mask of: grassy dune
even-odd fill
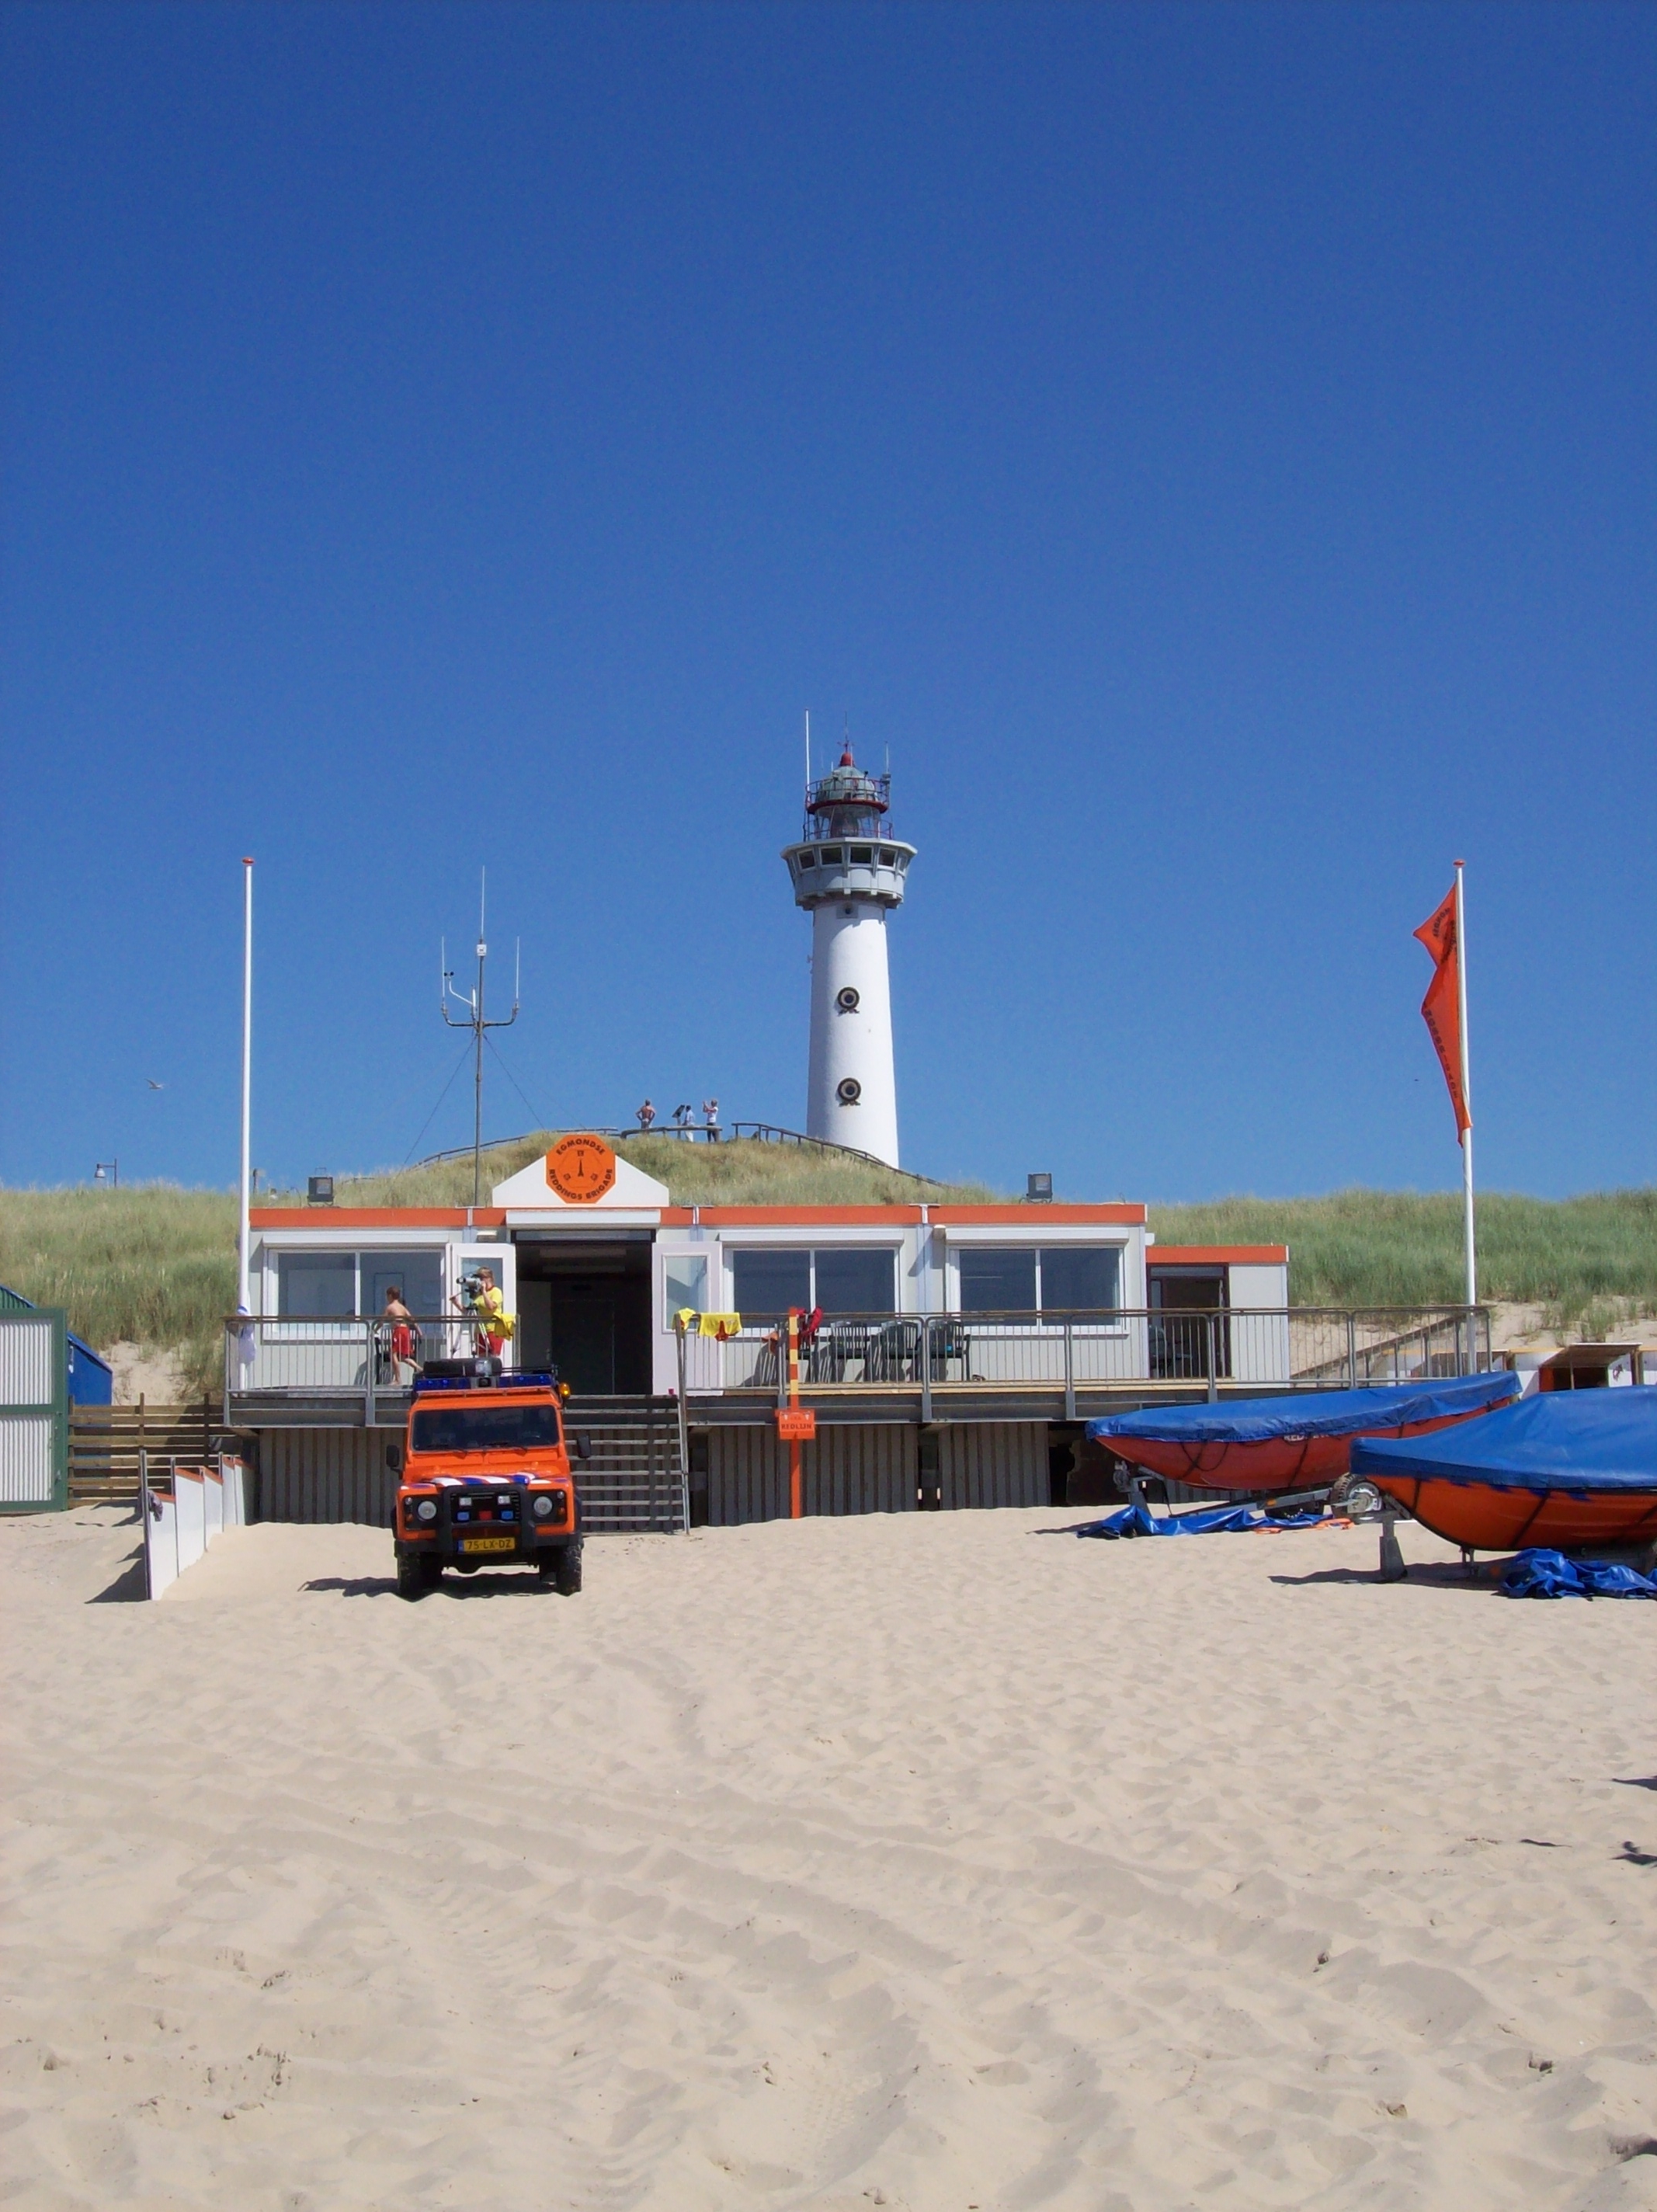
[[[0,1279],[40,1304],[66,1307],[74,1328],[97,1346],[123,1339],[156,1347],[185,1347],[187,1370],[196,1380],[217,1374],[219,1318],[234,1305],[235,1206],[232,1194],[157,1185],[119,1190],[0,1191]],[[1150,1218],[1161,1243],[1288,1243],[1292,1297],[1299,1304],[1410,1304],[1456,1300],[1461,1286],[1460,1198],[1355,1190],[1307,1200],[1231,1199],[1203,1205],[1153,1205]],[[1482,1295],[1544,1308],[1549,1325],[1572,1335],[1595,1336],[1641,1312],[1657,1312],[1657,1190],[1642,1188],[1551,1202],[1496,1193],[1478,1200]],[[667,1184],[676,1203],[835,1204],[989,1200],[996,1194],[978,1185],[922,1184],[886,1170],[789,1148],[747,1143],[711,1147],[659,1136],[628,1140],[625,1155]],[[470,1158],[337,1182],[341,1205],[455,1205],[471,1197]],[[484,1191],[545,1149],[543,1135],[485,1154]],[[302,1194],[276,1194],[265,1203],[302,1202]]]
[[[983,1186],[920,1182],[913,1176],[809,1150],[751,1141],[711,1146],[660,1134],[628,1139],[619,1148],[622,1157],[668,1187],[675,1204],[853,1204],[911,1203],[929,1199],[983,1202],[996,1195]],[[465,1205],[473,1193],[470,1155],[435,1165],[336,1182],[337,1201],[351,1205]],[[542,1132],[483,1153],[483,1203],[494,1185],[546,1152],[555,1133]]]
[[[91,1190],[0,1191],[0,1280],[37,1304],[67,1309],[70,1327],[97,1348],[124,1340],[155,1348],[181,1348],[187,1376],[197,1389],[220,1372],[220,1322],[236,1301],[236,1202],[231,1194],[155,1185],[106,1192]]]
[[[1152,1206],[1150,1220],[1162,1243],[1285,1243],[1290,1247],[1291,1294],[1296,1304],[1415,1304],[1460,1299],[1463,1279],[1461,1200],[1459,1194],[1396,1194],[1357,1189],[1314,1199],[1278,1200],[1238,1198],[1202,1205]],[[1542,1306],[1551,1326],[1591,1337],[1634,1312],[1657,1310],[1657,1189],[1600,1193],[1557,1202],[1496,1193],[1478,1198],[1477,1217],[1481,1297]]]

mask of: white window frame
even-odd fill
[[[1041,1252],[1045,1249],[1112,1250],[1117,1255],[1119,1304],[1114,1318],[1089,1315],[1081,1318],[1078,1325],[1097,1334],[1126,1334],[1130,1325],[1124,1295],[1126,1287],[1128,1245],[1126,1240],[1094,1236],[1087,1237],[1034,1237],[1022,1226],[1010,1231],[950,1238],[945,1251],[946,1312],[950,1318],[962,1317],[960,1261],[962,1252],[996,1249],[1030,1250],[1035,1258],[1037,1304],[1034,1326],[1062,1328],[1067,1315],[1059,1311],[1049,1316],[1042,1304]]]
[[[811,1298],[815,1304],[817,1253],[835,1251],[883,1252],[890,1258],[892,1271],[892,1317],[898,1317],[905,1312],[901,1301],[905,1271],[901,1265],[905,1246],[901,1236],[872,1237],[866,1234],[836,1237],[815,1236],[807,1224],[803,1235],[798,1229],[787,1234],[776,1233],[724,1243],[720,1253],[726,1298],[735,1298],[735,1259],[742,1252],[804,1251],[808,1256]],[[725,1310],[737,1310],[733,1304]]]

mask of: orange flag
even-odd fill
[[[1456,1119],[1459,1141],[1472,1125],[1462,1085],[1459,976],[1459,951],[1455,889],[1452,888],[1428,921],[1413,933],[1433,957],[1436,969],[1420,1007],[1444,1073]]]

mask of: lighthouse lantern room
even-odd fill
[[[857,767],[848,742],[836,767],[807,787],[802,838],[784,849],[798,904],[814,916],[807,1133],[864,1152],[896,1166],[899,1154],[886,927],[888,915],[901,902],[914,848],[893,838],[889,828],[889,775],[874,776]]]

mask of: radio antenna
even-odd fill
[[[472,1030],[475,1040],[474,1209],[481,1201],[481,1142],[483,1085],[483,1054],[486,1031],[513,1024],[519,1014],[519,960],[515,959],[514,994],[510,1015],[493,1020],[486,1019],[484,987],[488,949],[485,931],[486,870],[480,870],[480,915],[476,949],[477,973],[475,988],[464,995],[454,988],[453,971],[446,966],[446,944],[440,951],[440,1009],[446,1026]],[[450,1000],[466,1010],[464,1018],[457,1019],[450,1009]]]

